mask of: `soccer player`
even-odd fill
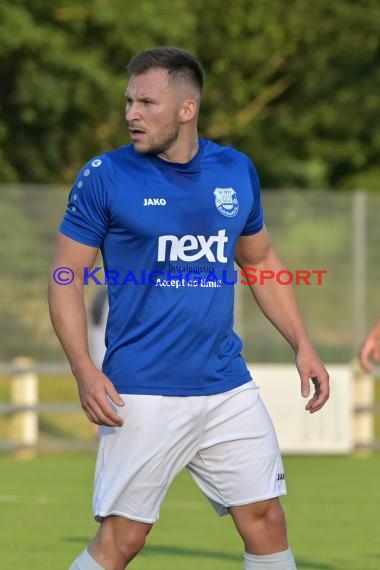
[[[380,362],[380,319],[379,319],[374,325],[368,332],[366,337],[364,340],[359,352],[359,359],[362,366],[365,371],[369,373],[373,372],[374,367],[371,361],[372,360],[375,362]]]
[[[60,230],[49,290],[50,307],[53,325],[66,353],[78,385],[81,404],[89,420],[101,426],[93,502],[94,518],[101,523],[94,539],[72,564],[71,570],[123,570],[139,552],[159,514],[160,506],[171,481],[186,466],[219,515],[230,514],[245,545],[244,570],[292,570],[296,566],[287,541],[286,523],[279,497],[286,493],[284,470],[273,425],[241,355],[242,343],[233,330],[233,263],[275,273],[285,268],[273,248],[264,224],[258,177],[251,161],[243,154],[199,137],[196,129],[204,78],[202,67],[192,55],[178,48],[160,47],[139,52],[129,63],[130,78],[126,92],[126,120],[133,143],[94,158],[81,170],[73,186]],[[261,309],[294,349],[303,397],[309,397],[312,384],[314,391],[305,407],[312,414],[324,406],[329,394],[328,375],[314,349],[297,306],[293,289],[268,279],[264,285],[250,280],[251,290]],[[90,270],[101,248],[108,283],[109,313],[106,334],[107,351],[101,372],[91,360],[88,351],[83,289],[90,280],[101,283],[97,268]],[[73,282],[60,286],[58,276],[62,267],[72,271]]]

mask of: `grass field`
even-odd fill
[[[285,457],[289,495],[283,501],[287,515],[290,539],[300,570],[380,570],[380,455],[369,457]],[[16,570],[66,570],[77,553],[82,550],[98,526],[92,521],[90,507],[94,456],[87,455],[43,457],[29,461],[0,457],[0,568]],[[228,517],[218,518],[202,495],[198,491],[187,474],[183,473],[177,479],[170,490],[163,506],[160,519],[150,536],[146,550],[129,566],[135,570],[195,570],[241,570],[242,546]]]

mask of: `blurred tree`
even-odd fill
[[[33,0],[4,0],[0,7],[0,72],[2,81],[0,109],[0,176],[3,181],[47,182],[72,179],[78,169],[90,156],[128,141],[123,115],[123,92],[126,84],[125,65],[136,50],[155,45],[172,44],[192,50],[203,61],[208,77],[201,119],[201,133],[222,143],[235,145],[252,156],[259,169],[263,186],[274,188],[296,187],[309,188],[380,188],[379,172],[380,136],[375,128],[380,109],[380,33],[380,6],[377,0],[314,0],[295,0],[289,5],[282,0],[238,0],[222,4],[220,0],[143,0]]]
[[[332,3],[328,0],[293,0],[291,5],[281,0],[243,0],[223,4],[223,11],[218,0],[197,0],[196,4],[198,28],[198,51],[210,74],[202,124],[207,135],[221,142],[237,145],[253,157],[258,167],[265,187],[287,187],[320,188],[353,186],[359,173],[363,174],[362,180],[368,180],[366,173],[372,172],[371,182],[380,190],[379,172],[372,170],[379,165],[380,139],[375,119],[380,112],[380,6],[377,0],[336,0]]]
[[[2,181],[47,182],[72,179],[76,172],[90,156],[128,141],[128,136],[123,118],[124,94],[127,78],[125,70],[126,64],[135,51],[151,45],[171,43],[194,49],[192,41],[193,18],[187,9],[185,0],[148,0],[140,1],[106,0],[35,0],[31,3],[27,0],[6,0],[0,7],[0,74],[2,79],[0,117],[0,169]]]

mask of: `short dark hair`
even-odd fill
[[[201,64],[191,53],[180,48],[163,46],[164,47],[158,47],[146,49],[139,52],[131,59],[127,67],[128,72],[132,75],[140,75],[154,68],[162,68],[167,70],[170,76],[176,79],[184,79],[196,86],[202,91],[205,74]]]

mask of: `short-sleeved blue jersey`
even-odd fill
[[[263,218],[258,177],[250,160],[242,153],[200,138],[198,152],[192,160],[185,164],[167,162],[154,155],[138,154],[131,144],[92,159],[80,172],[70,193],[67,211],[60,227],[62,233],[83,244],[101,248],[106,273],[108,277],[109,313],[106,332],[107,353],[102,368],[120,393],[175,395],[203,395],[223,392],[249,381],[250,375],[241,354],[242,342],[233,330],[234,278],[234,254],[236,242],[241,235],[253,235],[263,228]],[[99,274],[84,268],[87,281],[99,281]]]

